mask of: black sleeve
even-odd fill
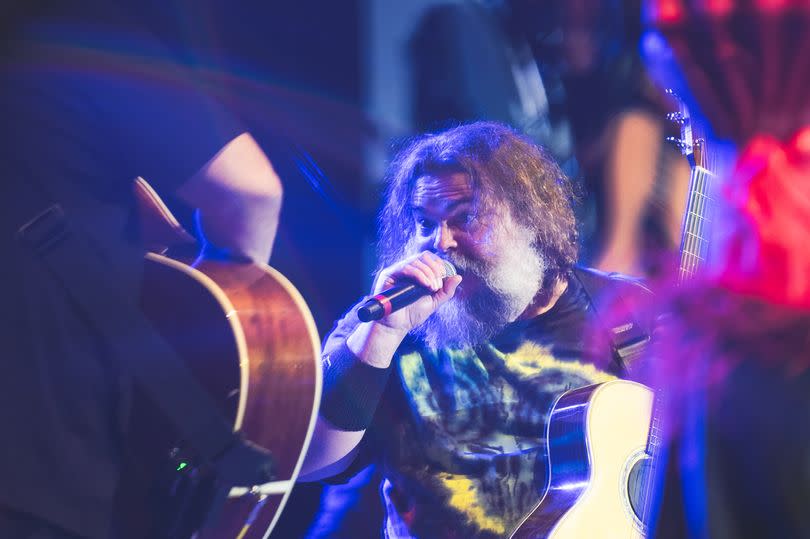
[[[99,192],[130,184],[135,177],[142,176],[163,194],[168,193],[193,175],[230,141],[245,129],[212,94],[192,62],[174,47],[158,38],[146,23],[131,16],[92,15],[83,12],[78,14],[55,13],[32,20],[20,29],[3,67],[14,84],[8,91],[17,120],[15,140],[33,156],[45,154],[61,175],[80,178],[82,183]]]
[[[204,84],[191,67],[175,60],[170,50],[152,38],[140,36],[132,37],[134,43],[128,47],[136,52],[122,57],[118,56],[99,86],[107,95],[97,97],[96,102],[101,109],[101,116],[110,119],[109,126],[132,176],[141,176],[163,192],[171,191],[191,177],[229,142],[246,130],[239,121],[227,111],[220,101],[206,92]]]

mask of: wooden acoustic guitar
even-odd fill
[[[518,525],[511,535],[513,539],[645,538],[653,501],[655,466],[660,444],[658,410],[660,397],[648,387],[631,381],[617,380],[567,391],[557,400],[550,415],[546,436],[548,443],[548,481],[543,498]],[[686,212],[684,217],[679,272],[679,282],[691,277],[707,257],[710,216],[710,184],[713,176],[708,165],[704,139],[695,139],[693,123],[684,105],[680,102],[679,111],[668,116],[681,125],[681,138],[674,141],[689,160],[692,168]]]
[[[275,465],[273,482],[249,488],[232,488],[213,518],[208,518],[213,493],[211,473],[196,465],[193,454],[183,444],[173,426],[143,394],[135,393],[121,488],[116,503],[121,517],[115,537],[224,539],[268,537],[286,502],[299,472],[314,426],[321,394],[320,343],[314,321],[301,295],[282,274],[263,264],[216,261],[193,262],[193,258],[165,254],[164,246],[193,242],[155,192],[141,177],[134,182],[144,233],[149,237],[153,252],[147,254],[141,307],[153,324],[232,423],[234,430],[271,453]]]

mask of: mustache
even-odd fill
[[[481,277],[486,275],[489,271],[488,265],[479,260],[476,260],[459,254],[454,252],[450,252],[439,256],[451,263],[455,267],[458,274],[463,276],[467,273],[471,273]]]

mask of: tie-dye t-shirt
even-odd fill
[[[381,490],[387,518],[383,526],[385,537],[456,538],[505,537],[540,498],[546,479],[546,455],[545,424],[557,396],[570,389],[615,379],[618,374],[606,341],[588,337],[595,316],[589,299],[578,279],[571,277],[568,288],[551,310],[530,320],[515,322],[484,346],[474,349],[429,351],[411,342],[400,347],[386,393],[366,437],[368,446],[382,452],[385,478]]]

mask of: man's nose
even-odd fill
[[[451,228],[447,224],[446,222],[441,222],[436,228],[434,236],[433,248],[437,252],[447,252],[451,249],[456,249],[457,244],[454,233]]]

